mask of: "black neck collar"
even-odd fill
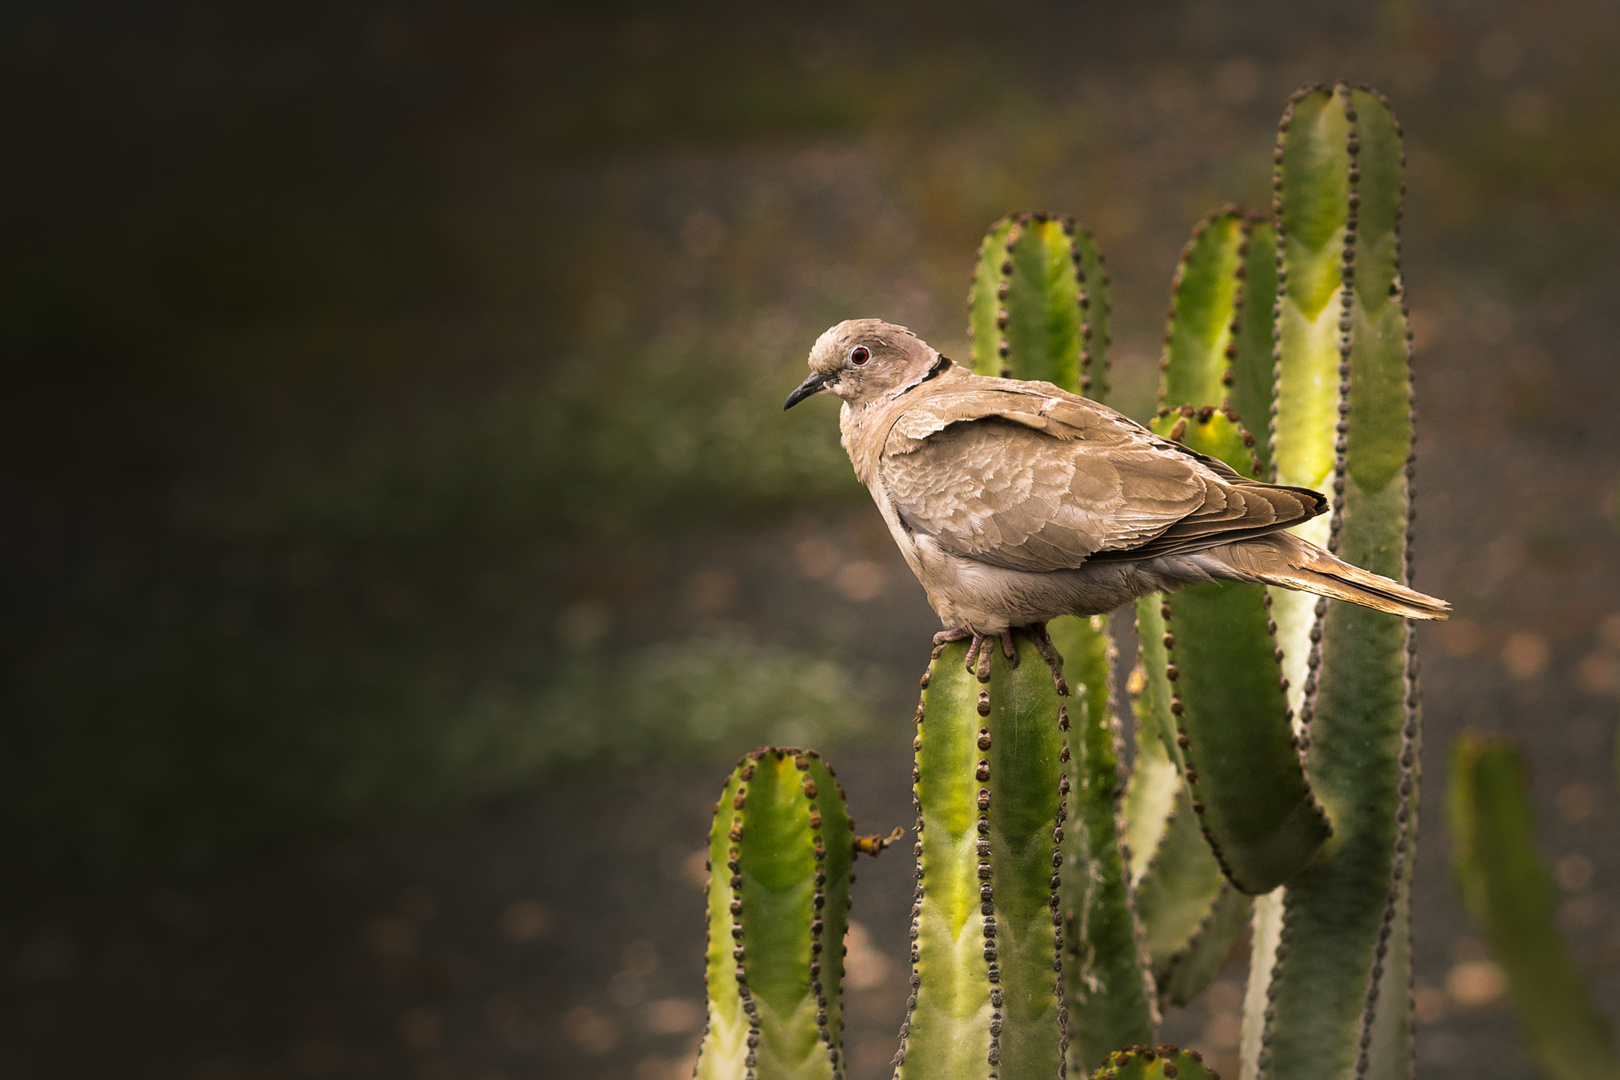
[[[953,365],[953,361],[943,355],[939,355],[934,363],[924,375],[914,382],[903,387],[895,396],[897,398],[909,392],[924,383],[938,376],[948,369]]]

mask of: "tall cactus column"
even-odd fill
[[[1328,836],[1328,827],[1304,777],[1265,587],[1238,583],[1208,583],[1138,601],[1139,667],[1133,678],[1139,729],[1132,812],[1147,810],[1146,820],[1133,822],[1133,837],[1153,845],[1136,853],[1138,901],[1150,955],[1164,1000],[1181,1005],[1209,984],[1248,917],[1248,894],[1266,893],[1312,860]],[[1227,464],[1245,477],[1259,474],[1262,449],[1242,427],[1238,410],[1266,420],[1272,392],[1271,309],[1275,291],[1274,234],[1270,223],[1227,206],[1201,222],[1183,251],[1171,289],[1155,432]],[[1149,779],[1168,765],[1177,787],[1167,824],[1157,831],[1150,827],[1163,811],[1144,806]]]
[[[1126,1045],[1151,1043],[1160,1018],[1129,866],[1132,855],[1125,841],[1127,826],[1121,810],[1124,792],[1121,731],[1114,705],[1114,648],[1106,617],[1073,618],[1063,640],[1066,677],[1075,694],[1075,715],[1066,732],[1073,776],[1072,821],[1064,837],[1061,897],[1065,931],[1064,980],[1069,1013],[1069,1072],[1083,1077],[1097,1068],[1110,1051]]]
[[[1120,810],[1122,786],[1112,671],[1113,647],[1106,618],[1064,617],[1048,624],[1053,643],[1064,659],[1065,677],[1077,696],[1067,745],[1072,757],[1073,817],[1064,837],[1061,899],[1065,931],[1064,974],[1069,1036],[1068,1069],[1088,1075],[1111,1049],[1151,1040],[1158,1018],[1143,952]],[[981,245],[968,298],[974,367],[978,374],[1047,381],[1101,401],[1108,395],[1109,281],[1099,250],[1090,235],[1067,216],[1028,212],[1011,215],[992,227]]]
[[[1320,858],[1257,909],[1252,989],[1246,1008],[1244,1076],[1274,1079],[1411,1075],[1409,887],[1417,799],[1418,701],[1409,627],[1397,616],[1279,591],[1272,597],[1294,704],[1307,736],[1307,770],[1335,833]],[[1407,581],[1412,430],[1407,335],[1397,230],[1403,186],[1400,131],[1383,100],[1369,90],[1340,86],[1300,91],[1283,117],[1276,154],[1276,209],[1279,214],[1276,401],[1271,450],[1277,480],[1331,491],[1331,516],[1303,527],[1352,564]]]
[[[1045,663],[1029,643],[1021,640],[1016,668],[997,653],[987,682],[981,684],[966,668],[967,647],[960,643],[935,647],[918,710],[914,791],[918,812],[917,884],[911,935],[912,991],[896,1065],[901,1080],[1051,1078],[1058,1075],[1063,1056],[1064,1008],[1060,981],[1057,865],[1069,790],[1065,708],[1056,695]]]
[[[709,853],[708,1019],[694,1080],[840,1080],[843,1076],[841,982],[855,840],[842,792],[830,768],[814,752],[766,747],[752,752],[739,762],[716,804]]]

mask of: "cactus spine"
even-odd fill
[[[1303,725],[1311,784],[1332,823],[1335,837],[1319,859],[1289,880],[1281,895],[1258,907],[1251,985],[1266,988],[1246,1001],[1244,1077],[1295,1078],[1411,1075],[1409,884],[1415,837],[1419,724],[1416,672],[1409,627],[1396,616],[1280,591],[1272,596],[1293,704]],[[1356,566],[1407,581],[1412,432],[1408,343],[1398,237],[1404,159],[1398,127],[1383,100],[1370,90],[1341,86],[1298,91],[1284,115],[1274,158],[1278,234],[1276,400],[1271,449],[1276,479],[1329,491],[1332,515],[1300,527]]]
[[[707,979],[708,1018],[695,1075],[696,1080],[839,1080],[843,1077],[841,993],[854,835],[841,788],[831,770],[813,751],[767,748],[753,751],[739,762],[716,805],[709,852]]]
[[[1526,783],[1524,761],[1515,747],[1504,741],[1466,734],[1453,746],[1449,814],[1453,845],[1453,868],[1465,907],[1507,974],[1510,993],[1528,1048],[1544,1073],[1553,1080],[1620,1080],[1620,1064],[1611,1027],[1592,1005],[1581,972],[1555,927],[1558,892],[1535,850],[1535,818]]]

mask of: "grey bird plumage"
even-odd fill
[[[845,321],[823,333],[810,352],[811,376],[787,398],[786,408],[821,392],[841,398],[841,443],[946,628],[980,638],[1042,623],[1061,614],[1102,614],[1149,593],[1212,580],[1259,582],[1310,592],[1417,619],[1446,619],[1449,604],[1355,567],[1285,530],[1325,511],[1328,500],[1311,490],[1252,481],[1221,463],[1160,437],[1105,406],[1045,383],[976,376],[949,361],[908,330],[873,318]]]

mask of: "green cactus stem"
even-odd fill
[[[694,1080],[839,1080],[843,1077],[841,989],[855,838],[842,790],[832,771],[813,751],[758,748],[739,761],[716,805],[709,852],[707,979],[708,1015]]]
[[[1168,694],[1175,738],[1171,751],[1184,769],[1194,807],[1223,870],[1236,887],[1249,895],[1269,892],[1314,858],[1330,831],[1303,773],[1267,591],[1263,586],[1237,583],[1192,586],[1162,598],[1153,636],[1165,644],[1165,681],[1153,680],[1160,695]],[[1254,234],[1273,235],[1270,227],[1229,206],[1202,221],[1185,247],[1174,278],[1161,368],[1160,411],[1152,426],[1156,432],[1227,464],[1242,475],[1258,478],[1262,464],[1231,400],[1239,397],[1262,417],[1270,412],[1271,376],[1257,356],[1258,326],[1269,323],[1265,294],[1250,303],[1250,286],[1275,282],[1272,253],[1253,247]],[[1139,636],[1149,633],[1142,617],[1152,598],[1138,604]]]
[[[987,683],[967,671],[965,643],[936,646],[923,682],[915,744],[914,797],[918,809],[917,882],[911,935],[912,989],[895,1069],[898,1080],[946,1080],[993,1075],[1003,1079],[1057,1076],[1062,1060],[1065,1023],[1061,978],[1057,867],[1069,792],[1069,758],[1062,734],[1068,723],[1066,706],[1054,692],[1047,666],[1030,642],[1019,640],[1016,667],[997,652]]]
[[[1227,885],[1194,813],[1177,760],[1171,755],[1174,726],[1163,656],[1162,625],[1140,647],[1138,663],[1131,676],[1130,689],[1136,720],[1136,751],[1126,795],[1127,841],[1144,945],[1157,983],[1161,1004],[1185,1005],[1215,979],[1247,919],[1248,899]],[[1154,596],[1146,607],[1147,618],[1157,621],[1159,600]],[[1152,656],[1154,676],[1150,678],[1144,660]]]
[[[1528,1048],[1544,1074],[1554,1080],[1620,1080],[1620,1064],[1611,1027],[1592,1005],[1582,973],[1556,930],[1557,889],[1535,850],[1535,814],[1529,798],[1523,759],[1515,746],[1505,741],[1468,733],[1453,745],[1449,813],[1453,847],[1453,868],[1465,908],[1507,974],[1510,995]]]
[[[1161,596],[1156,594],[1139,601],[1137,610],[1139,657],[1132,679],[1137,720],[1137,757],[1132,770],[1132,792],[1147,777],[1157,777],[1168,765],[1173,785],[1168,801],[1172,812],[1156,833],[1134,820],[1131,825],[1133,870],[1144,941],[1162,1003],[1185,1004],[1211,983],[1243,926],[1232,926],[1232,907],[1247,911],[1246,900],[1222,900],[1231,890],[1208,843],[1181,772],[1182,751],[1176,743],[1177,717],[1171,711],[1172,694]],[[1157,805],[1143,806],[1138,798],[1130,803],[1128,813],[1161,814]],[[1137,853],[1138,842],[1151,844],[1145,857]]]
[[[992,226],[980,247],[968,299],[974,370],[980,374],[1046,381],[1103,401],[1107,392],[1107,346],[1109,338],[1108,278],[1092,236],[1067,216],[1024,212],[1008,216]]]
[[[1139,644],[1138,659],[1126,684],[1135,721],[1134,757],[1128,780],[1122,809],[1126,822],[1125,842],[1130,852],[1130,872],[1133,881],[1138,881],[1151,864],[1174,811],[1177,795],[1183,784],[1178,762],[1173,758],[1169,743],[1174,727],[1168,708],[1168,692],[1163,689],[1163,664],[1156,665],[1157,680],[1149,680]],[[1152,640],[1161,642],[1162,631]]]
[[[1121,727],[1114,709],[1114,649],[1104,616],[1053,621],[1053,637],[1065,658],[1064,671],[1076,704],[1074,720],[1066,732],[1066,745],[1074,774],[1071,823],[1064,836],[1061,890],[1064,921],[1064,980],[1068,1006],[1069,1072],[1086,1076],[1115,1047],[1151,1041],[1160,1019],[1137,912],[1121,810],[1123,792]]]
[[[1160,610],[1171,713],[1176,725],[1175,746],[1208,842],[1233,886],[1252,896],[1269,892],[1311,862],[1332,832],[1306,781],[1282,672],[1283,656],[1269,612],[1272,600],[1264,586],[1241,583],[1211,583],[1191,586],[1162,598]],[[1230,414],[1183,406],[1181,415],[1162,416],[1153,426],[1169,437],[1251,476],[1256,472],[1250,446],[1253,441]]]
[[[1238,891],[1227,883],[1222,888],[1215,902],[1186,946],[1167,960],[1161,967],[1158,982],[1161,1001],[1173,1006],[1185,1006],[1215,982],[1234,948],[1250,923],[1252,898]]]
[[[1220,864],[1211,856],[1186,786],[1178,788],[1173,809],[1159,844],[1136,884],[1136,899],[1148,958],[1156,974],[1167,971],[1172,960],[1189,947],[1212,911],[1224,883]]]
[[[1067,733],[1076,790],[1072,822],[1063,842],[1062,909],[1070,1068],[1080,1075],[1090,1071],[1111,1048],[1151,1040],[1159,1018],[1144,957],[1120,815],[1121,757],[1111,664],[1114,653],[1106,618],[1065,618],[1051,621],[1049,631],[1085,720]],[[1045,381],[1102,401],[1107,395],[1108,279],[1100,253],[1089,234],[1065,216],[1021,212],[995,224],[981,246],[968,299],[975,371],[981,374]]]
[[[1182,253],[1173,281],[1159,396],[1160,408],[1215,406],[1235,413],[1251,432],[1269,423],[1273,378],[1271,305],[1275,294],[1274,230],[1269,220],[1227,206],[1200,222]],[[1269,466],[1268,447],[1254,447],[1262,470]]]
[[[1289,880],[1279,899],[1258,905],[1251,974],[1265,990],[1246,999],[1244,1076],[1274,1079],[1411,1076],[1409,883],[1415,833],[1419,740],[1418,690],[1410,630],[1402,618],[1360,607],[1278,590],[1273,607],[1290,695],[1304,731],[1307,772],[1335,835],[1316,861]],[[1403,188],[1400,129],[1375,91],[1340,85],[1297,92],[1283,117],[1275,156],[1279,262],[1273,466],[1278,480],[1329,492],[1332,513],[1298,528],[1352,563],[1401,581],[1408,580],[1410,471],[1412,438],[1408,341],[1397,232]]]
[[[1165,1045],[1155,1047],[1130,1046],[1111,1053],[1106,1061],[1092,1076],[1092,1080],[1190,1080],[1218,1080],[1218,1075],[1207,1067],[1198,1052]]]

